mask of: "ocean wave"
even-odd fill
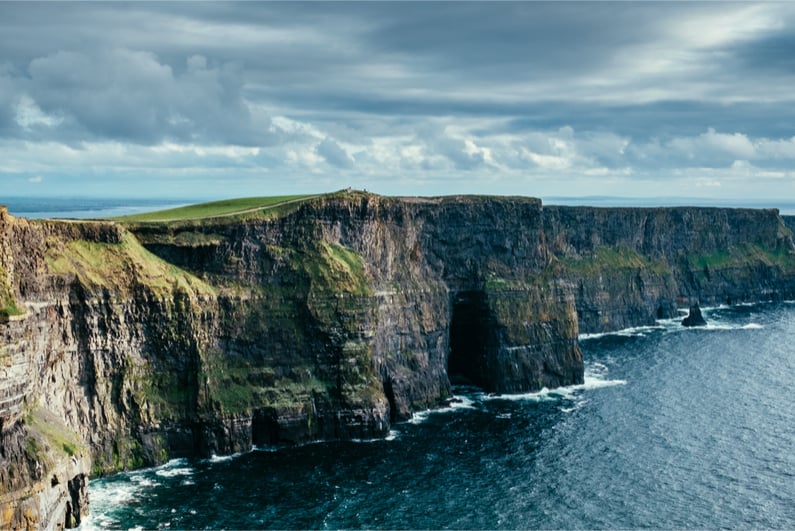
[[[399,432],[395,430],[390,430],[388,434],[384,437],[368,438],[367,439],[357,438],[351,439],[351,442],[358,443],[374,443],[386,441],[392,441],[396,440],[399,436]]]
[[[473,399],[465,395],[454,395],[447,405],[445,406],[433,409],[428,409],[413,413],[411,418],[406,422],[413,424],[419,424],[425,421],[432,414],[453,412],[462,409],[476,409],[475,402]]]
[[[244,454],[239,452],[234,454],[222,455],[220,456],[213,453],[210,457],[206,459],[206,462],[214,463],[227,462],[232,460]]]
[[[721,305],[722,306],[701,308],[707,322],[707,326],[686,327],[681,324],[682,317],[656,320],[656,325],[632,327],[615,331],[596,333],[583,333],[578,336],[579,341],[585,341],[598,339],[606,337],[642,337],[653,332],[662,332],[666,333],[687,331],[708,330],[722,331],[731,330],[748,330],[763,329],[764,325],[756,323],[736,324],[722,320],[711,314],[731,310],[731,306]],[[742,303],[735,306],[753,306],[760,303]]]
[[[560,407],[560,411],[567,414],[572,413],[581,409],[588,403],[588,399],[580,398],[575,401],[573,406],[569,407]]]
[[[680,319],[659,320],[655,325],[648,325],[631,327],[614,331],[595,333],[587,333],[579,334],[578,339],[581,341],[596,339],[609,336],[641,337],[655,331],[665,330],[675,323],[680,325]]]
[[[709,322],[706,326],[698,327],[693,327],[689,330],[696,331],[700,330],[715,331],[724,331],[747,330],[752,330],[763,329],[764,325],[755,323],[739,324],[732,324],[720,321],[715,322]]]
[[[606,379],[601,375],[589,374],[586,372],[583,384],[578,384],[549,389],[545,388],[535,392],[506,394],[484,394],[482,398],[486,400],[525,401],[533,401],[537,402],[564,399],[574,399],[578,397],[578,392],[587,391],[622,385],[626,385],[627,381],[619,379]]]
[[[195,472],[192,467],[183,467],[181,468],[174,468],[162,470],[157,470],[155,473],[157,476],[170,478],[180,476],[191,475]]]

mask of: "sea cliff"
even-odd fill
[[[164,223],[29,221],[0,210],[0,461],[0,527],[70,527],[88,511],[87,477],[164,462],[174,456],[205,456],[245,451],[253,445],[386,436],[392,423],[409,418],[414,411],[442,404],[451,397],[451,380],[472,383],[496,393],[523,392],[583,382],[583,362],[577,341],[578,333],[614,330],[673,316],[691,301],[712,304],[795,298],[795,251],[791,231],[775,210],[693,209],[604,209],[542,206],[538,199],[513,197],[390,198],[349,191],[239,216]]]

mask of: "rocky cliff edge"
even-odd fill
[[[795,249],[790,231],[776,212],[717,209],[600,209],[543,206],[537,199],[499,197],[390,198],[355,192],[330,195],[244,216],[165,223],[58,222],[17,219],[0,209],[0,508],[0,527],[71,527],[88,511],[87,477],[163,462],[173,456],[205,456],[245,451],[255,444],[296,443],[315,439],[384,437],[392,423],[449,399],[451,381],[476,384],[493,393],[523,392],[583,382],[583,363],[577,340],[579,332],[614,330],[672,316],[693,299],[708,303],[795,298]]]

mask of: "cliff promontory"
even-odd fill
[[[31,221],[0,214],[0,527],[71,527],[88,511],[87,477],[163,462],[173,456],[206,456],[248,450],[252,445],[385,436],[391,424],[410,417],[413,411],[441,404],[451,396],[451,382],[467,382],[497,393],[525,392],[583,382],[583,366],[577,334],[651,323],[699,300],[703,304],[795,298],[795,250],[791,232],[777,212],[721,209],[601,209],[543,206],[536,198],[504,197],[390,198],[348,191],[233,216],[164,222],[99,222]]]

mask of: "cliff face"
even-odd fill
[[[686,307],[691,300],[707,305],[795,298],[795,257],[791,232],[775,210],[700,208],[599,208],[546,206],[544,210],[544,227],[550,249],[566,267],[566,277],[574,286],[581,333],[610,331],[631,326],[652,324],[656,318],[674,317],[677,307]]]
[[[540,275],[551,267],[552,259],[544,245],[540,203],[536,200],[452,198],[433,200],[401,200],[362,195],[343,199],[304,204],[294,212],[277,219],[234,224],[223,221],[165,227],[161,225],[132,227],[137,236],[154,253],[228,291],[242,289],[246,303],[229,302],[242,315],[254,315],[262,330],[255,347],[273,353],[261,362],[284,372],[295,362],[281,353],[317,352],[320,367],[336,367],[334,360],[358,353],[359,373],[368,375],[364,394],[380,390],[387,399],[391,420],[408,418],[412,409],[434,405],[449,396],[448,355],[451,340],[465,346],[453,350],[454,366],[490,391],[526,390],[581,381],[582,372],[572,298],[568,290],[557,288],[557,279]],[[453,326],[462,319],[474,320],[488,339],[475,347],[450,332],[470,333],[468,327]],[[239,331],[222,331],[233,351],[245,352]],[[521,323],[505,309],[513,304],[529,316]],[[556,358],[566,350],[565,368],[542,360]],[[323,382],[337,379],[336,369],[317,375]],[[280,322],[276,316],[287,308],[287,318]],[[365,372],[374,361],[375,374]]]
[[[583,382],[583,367],[577,333],[613,330],[671,316],[691,298],[706,303],[791,297],[795,288],[795,253],[790,232],[776,212],[708,209],[605,209],[545,207],[536,199],[459,197],[432,199],[399,199],[352,193],[328,196],[241,218],[122,226],[110,223],[29,222],[0,211],[0,502],[0,528],[73,526],[87,510],[86,477],[162,462],[172,456],[221,454],[247,450],[254,444],[385,436],[392,422],[410,417],[412,411],[440,404],[450,396],[451,381],[473,383],[493,392],[520,392]]]
[[[783,220],[786,226],[790,231],[795,232],[795,216],[782,216],[782,220]]]

